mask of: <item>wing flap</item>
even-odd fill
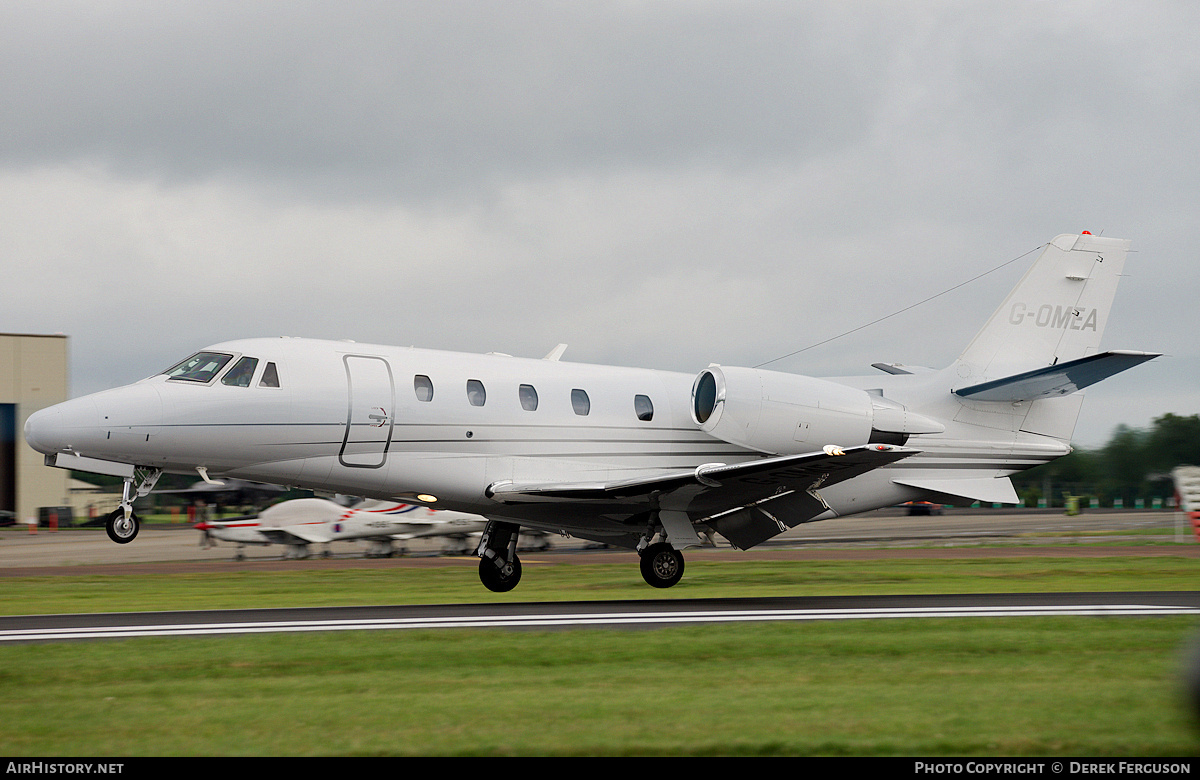
[[[803,491],[792,491],[741,507],[706,522],[739,549],[748,549],[802,523],[810,521],[830,510],[815,490]]]

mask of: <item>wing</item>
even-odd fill
[[[299,542],[319,544],[332,541],[332,537],[326,532],[319,533],[314,529],[319,528],[307,529],[301,526],[281,526],[283,527],[265,528],[259,530],[275,544],[295,544]]]
[[[391,538],[396,540],[407,541],[417,539],[441,537],[459,539],[481,534],[483,530],[482,526],[477,530],[461,529],[449,529],[451,528],[439,529],[433,528],[426,530],[391,534]]]
[[[497,483],[488,488],[487,496],[502,504],[565,503],[590,503],[598,512],[634,514],[653,512],[683,514],[693,523],[702,522],[744,550],[829,510],[817,489],[849,479],[915,454],[916,450],[888,445],[866,445],[843,450],[831,447],[821,452],[765,458],[733,465],[705,464],[693,470],[604,483],[546,484]]]

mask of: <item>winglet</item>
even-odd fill
[[[566,344],[558,344],[554,349],[543,358],[544,360],[555,361],[559,361],[559,360],[565,351],[568,345]]]

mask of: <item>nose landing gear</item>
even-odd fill
[[[140,521],[133,511],[132,504],[135,499],[149,494],[162,474],[162,470],[157,468],[143,469],[134,470],[134,476],[125,477],[120,507],[106,517],[105,525],[107,534],[112,541],[119,544],[129,543],[136,537],[140,529]]]
[[[131,510],[127,515],[124,506],[106,516],[105,526],[108,537],[115,543],[124,544],[131,542],[137,535],[140,528],[140,520]]]

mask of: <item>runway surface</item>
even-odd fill
[[[155,636],[188,636],[321,631],[480,628],[539,629],[646,627],[702,623],[968,617],[989,618],[1045,616],[1133,616],[1200,615],[1200,592],[1178,593],[1134,592],[1130,593],[1006,594],[863,597],[795,597],[752,599],[671,600],[321,608],[130,613],[85,615],[0,616],[0,642],[27,642]]]
[[[944,557],[950,549],[956,557],[1037,554],[1038,548],[1052,546],[1064,555],[1121,554],[1113,545],[1143,543],[1149,531],[1169,529],[1168,544],[1136,547],[1137,555],[1200,556],[1200,543],[1176,513],[1159,511],[1089,512],[1070,517],[1059,511],[960,510],[937,516],[908,517],[900,510],[883,510],[867,514],[802,525],[746,552],[723,548],[692,548],[685,553],[689,560],[715,556],[733,559],[774,558],[846,559],[901,555]],[[386,559],[365,559],[363,542],[335,543],[326,549],[312,545],[312,557],[305,560],[284,560],[282,546],[246,547],[244,561],[235,561],[236,546],[225,542],[209,548],[200,547],[201,533],[185,525],[145,527],[131,544],[114,545],[101,529],[39,530],[35,535],[20,527],[0,529],[0,577],[97,573],[135,573],[141,571],[224,571],[317,568],[332,566],[390,567],[475,566],[478,561],[469,556],[440,556],[441,540],[412,541],[409,556]],[[548,555],[559,562],[616,562],[624,557],[636,561],[632,551],[594,550],[581,540],[551,536]],[[535,554],[522,552],[522,559]]]

